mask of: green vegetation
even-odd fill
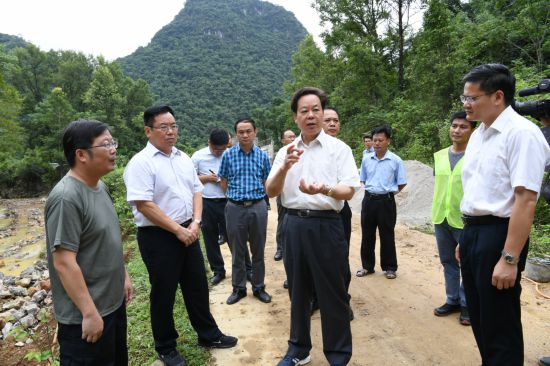
[[[0,130],[2,137],[0,141],[0,197],[20,195],[29,196],[48,190],[68,169],[62,152],[61,143],[62,132],[69,122],[79,118],[97,119],[110,125],[112,132],[119,141],[119,155],[123,160],[143,147],[145,139],[142,129],[141,115],[144,109],[152,103],[152,97],[146,82],[132,79],[124,75],[119,65],[71,51],[54,51],[44,52],[29,44],[22,48],[15,48],[7,54],[0,49]]]
[[[269,129],[273,135],[278,135],[286,128],[295,128],[289,108],[289,99],[294,91],[306,85],[317,86],[329,93],[330,104],[338,109],[342,123],[341,138],[351,146],[359,163],[362,149],[361,135],[384,123],[393,126],[394,132],[391,148],[405,159],[431,163],[433,152],[449,144],[448,135],[448,119],[451,113],[462,108],[459,97],[462,92],[461,77],[478,64],[498,61],[510,67],[517,77],[517,89],[537,84],[541,78],[550,75],[550,42],[548,36],[550,13],[547,0],[449,1],[444,0],[414,1],[388,0],[377,1],[355,0],[315,0],[314,6],[329,29],[322,36],[327,50],[321,50],[309,36],[294,55],[290,78],[285,85],[283,96],[276,96],[270,108],[258,110],[254,113],[262,129]],[[417,12],[414,7],[424,7],[422,26],[417,32],[411,26],[412,19],[407,19],[407,14]]]
[[[204,145],[211,127],[231,128],[239,116],[250,115],[255,108],[268,105],[274,96],[278,95],[291,67],[291,56],[307,33],[292,13],[270,3],[256,0],[187,0],[184,8],[173,21],[158,32],[148,46],[139,48],[131,55],[118,60],[124,69],[130,76],[144,79],[149,83],[157,101],[174,106],[178,120],[186,127],[181,137],[185,143],[195,147]]]
[[[538,202],[535,214],[535,218],[530,235],[529,256],[532,257],[545,257],[550,258],[550,206],[542,197]]]

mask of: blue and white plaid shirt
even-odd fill
[[[226,194],[229,199],[237,201],[245,201],[262,199],[266,195],[264,183],[267,178],[271,168],[268,155],[258,147],[255,144],[248,154],[239,147],[241,146],[237,144],[224,153],[218,174],[219,177],[227,180],[227,190]]]

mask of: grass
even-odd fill
[[[146,268],[142,260],[135,240],[130,240],[125,243],[125,248],[130,254],[127,268],[132,280],[134,289],[134,298],[128,309],[128,337],[129,365],[151,365],[157,358],[151,329],[149,309],[149,293],[150,287]],[[174,317],[177,330],[180,336],[178,340],[178,350],[186,358],[189,365],[203,366],[209,364],[210,354],[207,350],[197,346],[197,336],[189,321],[180,291],[177,292],[174,310]]]

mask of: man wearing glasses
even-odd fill
[[[117,143],[112,137],[106,124],[96,121],[81,120],[70,123],[63,134],[63,150],[71,170],[56,185],[50,193],[45,206],[46,240],[55,315],[59,325],[57,337],[60,345],[60,364],[128,365],[126,334],[127,323],[125,306],[132,300],[133,291],[130,279],[124,267],[122,243],[117,215],[107,188],[100,178],[115,169]]]
[[[528,238],[545,167],[550,161],[550,150],[539,128],[513,110],[515,87],[515,78],[506,66],[498,64],[486,64],[477,67],[464,76],[464,93],[461,97],[468,121],[482,121],[481,125],[472,134],[466,149],[462,171],[463,197],[460,207],[465,224],[459,249],[464,289],[473,332],[479,349],[483,365],[523,365],[524,358],[520,300],[521,288],[521,272],[524,268],[528,249]]]
[[[186,365],[186,361],[176,348],[177,332],[174,325],[173,308],[177,287],[181,289],[190,321],[198,336],[198,344],[204,347],[227,348],[234,347],[238,339],[222,334],[209,310],[209,295],[203,258],[198,239],[202,212],[202,187],[189,156],[174,146],[177,141],[178,128],[173,111],[169,106],[156,106],[147,109],[144,113],[145,133],[149,140],[146,147],[131,159],[124,172],[124,179],[127,189],[127,199],[132,208],[136,224],[138,228],[137,239],[141,255],[148,270],[151,285],[150,304],[151,321],[156,350],[161,360],[168,366],[179,366]]]

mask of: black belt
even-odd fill
[[[162,230],[166,231],[166,230],[158,226],[141,226],[143,227],[138,227],[138,230]],[[180,224],[181,227],[187,228],[193,221],[193,219],[190,219]]]
[[[209,198],[203,197],[204,200],[206,200],[214,202],[227,202],[227,198]]]
[[[236,205],[247,207],[249,207],[265,199],[261,198],[260,199],[244,201],[237,201],[230,199],[228,199],[230,202]]]
[[[365,197],[370,200],[378,200],[391,199],[394,197],[394,193],[392,192],[381,194],[369,193],[371,192],[365,191]]]
[[[340,219],[340,215],[336,211],[332,210],[321,210],[299,209],[292,209],[288,208],[286,212],[287,214],[301,217],[302,218],[323,218],[336,219]]]
[[[496,216],[491,215],[479,216],[475,216],[463,215],[462,220],[465,225],[486,225],[509,223],[509,218],[498,217]]]
[[[180,224],[180,226],[183,226],[181,227],[187,228],[193,221],[193,219],[190,219]]]

